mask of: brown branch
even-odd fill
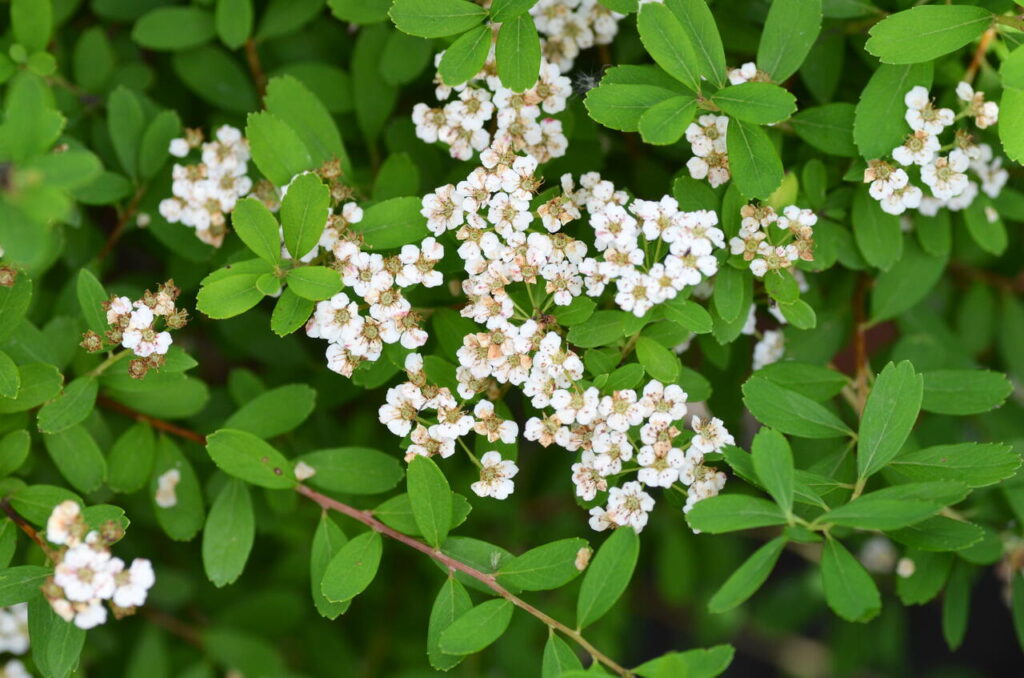
[[[250,37],[245,44],[245,51],[247,63],[254,83],[256,87],[260,102],[264,99],[266,92],[266,79],[254,40]]]
[[[97,401],[101,406],[134,419],[148,424],[154,428],[196,443],[202,446],[206,446],[206,437],[199,433],[160,419],[146,415],[105,396],[98,396]]]
[[[197,630],[180,620],[163,611],[147,606],[140,608],[141,613],[148,621],[181,638],[197,648],[202,649],[203,645],[201,634]]]
[[[0,502],[0,509],[27,535],[37,544],[50,560],[56,562],[57,558],[57,554],[50,546],[40,535],[36,529],[30,524],[26,520],[9,502],[7,497]]]
[[[864,275],[859,275],[852,302],[853,310],[854,386],[856,399],[855,406],[858,416],[862,414],[868,394],[868,378],[869,364],[867,351],[865,305],[865,297],[869,279]]]
[[[117,222],[114,228],[109,235],[105,244],[98,256],[99,261],[107,257],[123,234],[129,220],[137,213],[140,201],[145,193],[145,187],[139,187],[133,196],[130,202],[120,214]]]
[[[983,61],[992,41],[996,35],[996,31],[995,27],[991,27],[983,33],[969,65],[962,80],[972,83]]]
[[[311,499],[324,508],[336,511],[350,517],[378,532],[425,554],[441,563],[453,571],[461,572],[485,585],[498,595],[538,619],[549,627],[562,633],[584,648],[594,659],[621,676],[633,676],[632,672],[617,663],[599,651],[576,630],[563,624],[514,595],[499,583],[493,574],[487,574],[449,556],[425,543],[398,532],[373,517],[372,513],[354,508],[300,484],[295,488],[299,493]]]

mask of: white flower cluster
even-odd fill
[[[47,522],[46,533],[47,540],[62,547],[57,553],[54,573],[43,586],[43,591],[55,612],[64,619],[83,629],[89,629],[106,622],[108,612],[103,603],[108,602],[117,619],[134,613],[135,608],[144,604],[149,590],[156,581],[150,560],[136,558],[129,567],[119,558],[112,556],[109,546],[123,536],[123,531],[117,523],[109,522],[99,531],[90,531],[83,518],[78,502],[69,500],[55,506]]]
[[[237,201],[250,193],[254,184],[247,174],[250,155],[248,143],[238,128],[223,124],[216,132],[216,141],[204,142],[200,130],[188,130],[185,137],[173,139],[169,147],[170,155],[184,159],[193,149],[200,148],[201,158],[198,163],[185,165],[175,163],[173,170],[172,197],[162,200],[158,211],[169,223],[180,223],[195,229],[197,237],[206,243],[219,248],[226,233],[225,215],[232,211]]]
[[[493,46],[482,71],[465,83],[453,87],[443,84],[439,75],[434,79],[437,84],[435,92],[439,102],[446,102],[454,92],[456,97],[439,107],[433,108],[424,103],[415,104],[412,119],[416,126],[416,136],[427,143],[442,142],[448,144],[450,156],[460,160],[468,160],[498,140],[508,144],[518,151],[525,151],[540,162],[564,155],[568,144],[560,121],[549,117],[541,118],[542,113],[550,115],[563,111],[572,89],[569,79],[561,75],[558,66],[542,60],[538,81],[529,90],[517,93],[502,85],[497,75]],[[485,126],[493,119],[495,127],[494,136]],[[443,53],[434,58],[439,64]]]
[[[326,356],[329,369],[350,378],[362,361],[373,362],[380,358],[384,344],[399,344],[407,349],[415,349],[427,342],[427,334],[421,327],[422,317],[412,307],[401,290],[417,285],[435,287],[442,284],[444,278],[434,268],[444,255],[444,247],[433,237],[426,237],[420,244],[406,244],[397,255],[386,257],[378,253],[362,251],[358,235],[347,227],[362,218],[362,211],[351,202],[342,207],[342,215],[331,215],[318,246],[330,251],[333,258],[330,265],[337,270],[348,290],[319,303],[305,327],[308,336],[329,341]]]
[[[975,92],[967,82],[961,82],[956,90],[963,109],[956,115],[952,109],[935,107],[925,86],[915,86],[905,96],[906,120],[911,129],[903,144],[892,150],[893,163],[883,159],[870,160],[864,174],[864,183],[870,183],[869,192],[886,213],[898,215],[909,209],[918,209],[923,215],[934,216],[943,206],[956,212],[970,206],[981,190],[992,198],[997,197],[1008,180],[1008,173],[1002,166],[1002,158],[995,156],[990,145],[975,143],[967,129],[956,129],[954,140],[943,146],[939,136],[959,119],[972,118],[979,129],[984,129],[998,122],[998,104],[984,100],[984,92]],[[925,196],[922,188],[911,181],[915,167],[921,182],[930,189],[931,196]],[[971,179],[968,170],[975,172],[977,181]]]
[[[543,38],[542,51],[547,60],[555,64],[564,72],[570,71],[580,51],[598,45],[610,44],[618,32],[618,23],[624,16],[605,7],[596,0],[540,0],[530,10],[538,31]]]
[[[749,267],[755,276],[762,277],[769,271],[788,268],[798,259],[808,261],[813,261],[813,228],[817,221],[817,215],[810,210],[791,205],[785,208],[780,217],[770,205],[745,205],[741,210],[741,224],[738,234],[729,240],[730,250],[733,255],[742,255],[744,260],[750,262]],[[774,238],[771,228],[772,223],[777,227]]]
[[[727,77],[731,85],[737,85],[749,82],[771,82],[770,76],[764,71],[758,69],[755,62],[747,62],[736,68],[727,70]]]
[[[686,139],[690,143],[693,156],[686,164],[692,178],[699,180],[707,179],[713,188],[728,182],[731,177],[727,149],[727,129],[729,117],[707,114],[699,117],[696,122],[690,123],[685,132]]]
[[[704,455],[734,442],[719,420],[692,419],[695,434],[687,446],[682,440],[683,432],[672,424],[686,415],[686,394],[679,386],[650,381],[641,393],[624,388],[602,396],[597,388],[583,382],[584,367],[581,358],[567,346],[546,312],[552,305],[566,306],[578,295],[600,296],[613,281],[617,306],[638,316],[718,270],[713,250],[725,244],[714,212],[682,212],[670,196],[657,201],[633,200],[594,172],[583,176],[578,190],[568,175],[562,177],[562,192],[537,208],[538,225],[529,204],[539,185],[536,161],[500,141],[481,155],[482,164],[460,184],[443,186],[422,200],[428,227],[438,238],[454,230],[467,277],[461,284],[469,302],[460,311],[487,329],[463,336],[456,373],[459,403],[449,389],[429,383],[420,355],[409,355],[405,364],[408,381],[390,389],[378,416],[394,435],[410,438],[407,460],[416,455],[449,457],[471,430],[493,442],[514,442],[519,426],[497,415],[491,400],[479,400],[470,411],[468,401],[510,385],[519,387],[541,413],[525,422],[524,437],[546,447],[554,443],[581,456],[571,473],[579,496],[588,501],[608,490],[608,508],[594,508],[594,529],[626,525],[642,530],[653,501],[641,488],[687,485],[687,506],[722,489],[726,476],[704,465]],[[503,499],[513,491],[517,466],[494,450],[482,456],[480,480],[471,487],[479,495]],[[579,219],[585,210],[600,259],[588,257],[586,244],[561,232],[564,225]],[[636,470],[638,481],[610,489],[608,480]],[[653,262],[646,262],[645,251],[654,251]],[[623,463],[635,459],[636,466],[624,470]]]

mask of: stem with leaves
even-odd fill
[[[620,676],[631,678],[634,674],[600,651],[577,630],[562,623],[513,594],[498,582],[496,577],[455,559],[423,542],[395,530],[374,517],[371,511],[357,509],[318,492],[300,483],[295,489],[300,494],[310,499],[326,510],[333,510],[357,521],[373,530],[420,552],[439,562],[453,572],[461,572],[485,585],[496,594],[539,620],[551,629],[561,633],[572,640],[581,647],[596,661]],[[97,402],[102,406],[151,425],[155,428],[202,445],[206,445],[206,437],[201,434],[141,413],[108,398],[100,397]]]

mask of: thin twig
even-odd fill
[[[975,77],[996,34],[996,30],[993,26],[984,32],[975,51],[971,61],[965,73],[963,80],[972,84]]]
[[[357,509],[320,493],[300,483],[296,488],[298,492],[318,503],[323,508],[336,511],[352,518],[378,532],[425,554],[441,563],[452,570],[461,572],[482,583],[504,599],[535,617],[548,626],[564,634],[582,647],[596,660],[621,676],[632,676],[632,673],[599,651],[577,631],[556,620],[513,594],[500,584],[493,574],[487,574],[449,556],[425,543],[396,531],[375,518],[370,512]]]
[[[105,396],[98,396],[97,401],[101,406],[125,415],[138,421],[146,423],[157,429],[196,443],[205,446],[207,437],[199,433],[160,419],[146,415]]]
[[[249,38],[245,44],[245,51],[247,63],[257,91],[260,102],[264,99],[266,92],[266,79],[255,43],[253,39]]]
[[[4,498],[0,503],[0,508],[18,527],[36,543],[51,561],[56,562],[57,558],[57,554],[39,534],[37,530],[16,510],[11,505],[8,499]]]
[[[852,302],[853,306],[853,341],[855,368],[854,381],[854,390],[856,397],[855,405],[858,416],[862,414],[868,394],[868,375],[869,367],[866,336],[865,298],[868,282],[868,278],[862,274],[858,279]]]

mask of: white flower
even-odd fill
[[[694,416],[691,421],[691,425],[696,434],[691,442],[692,447],[702,453],[719,452],[724,446],[736,444],[734,439],[725,427],[722,421],[718,418],[704,419]]]
[[[304,461],[299,460],[295,465],[294,470],[294,474],[297,480],[301,482],[313,477],[316,473],[316,469],[312,466]]]
[[[427,220],[428,229],[438,237],[448,230],[454,230],[464,223],[464,215],[462,207],[463,197],[452,184],[438,187],[435,192],[423,197],[421,213]]]
[[[727,74],[728,79],[732,85],[742,84],[753,80],[757,74],[757,68],[755,62],[745,62],[740,68],[730,69]]]
[[[496,451],[488,451],[481,458],[480,480],[471,484],[471,489],[480,497],[491,497],[502,500],[511,495],[514,490],[514,483],[511,479],[518,473],[518,466],[511,460],[502,460],[501,455]]]
[[[637,462],[642,467],[638,473],[638,480],[649,487],[669,487],[679,479],[679,471],[685,461],[685,456],[680,449],[673,447],[666,450],[657,450],[656,446],[645,445],[640,450],[637,456]]]
[[[955,114],[951,109],[945,108],[935,109],[930,100],[930,95],[927,89],[921,86],[916,86],[905,95],[905,103],[907,107],[905,118],[907,122],[914,131],[922,130],[930,134],[938,135],[955,121]]]
[[[648,413],[648,417],[651,422],[670,423],[683,417],[687,410],[686,402],[688,397],[686,392],[679,386],[675,384],[666,386],[657,380],[652,380],[645,385],[640,402],[641,407]]]
[[[643,420],[643,409],[639,406],[636,392],[630,389],[615,391],[612,395],[603,397],[600,404],[600,413],[611,430],[623,432],[628,431],[630,427],[640,425]]]
[[[937,136],[924,130],[917,130],[907,136],[903,144],[892,150],[893,158],[902,165],[907,166],[914,164],[923,166],[932,161],[941,146]]]
[[[397,387],[389,388],[386,395],[386,403],[379,408],[379,421],[386,426],[390,432],[399,437],[404,437],[409,434],[413,424],[416,420],[425,400],[419,388],[410,383],[406,382]]]
[[[761,338],[754,347],[752,369],[756,371],[769,364],[776,362],[781,359],[785,351],[784,336],[782,332],[777,330],[766,330]]]
[[[0,669],[0,674],[5,678],[33,678],[27,670],[22,662],[17,659],[9,659],[4,665],[2,669]]]
[[[966,189],[969,181],[965,173],[971,164],[967,155],[959,149],[954,149],[947,157],[939,157],[921,169],[921,180],[930,187],[934,196],[940,199],[948,200],[962,194]]]
[[[594,500],[597,492],[607,490],[607,480],[594,468],[595,457],[594,452],[584,451],[581,457],[581,461],[572,465],[572,479],[576,489],[576,495],[586,501]]]
[[[168,151],[171,155],[179,158],[183,158],[188,155],[188,154],[191,149],[186,139],[182,138],[175,138],[170,141]]]
[[[81,508],[78,503],[72,500],[66,500],[55,506],[48,519],[47,523],[46,538],[52,543],[61,545],[66,544],[73,546],[77,541],[72,528],[81,524]]]
[[[96,598],[107,599],[111,597],[115,589],[114,577],[111,571],[111,557],[109,551],[96,549],[88,543],[82,543],[68,549],[60,563],[56,565],[54,572],[54,582],[63,589],[65,597],[72,602],[87,602]]]
[[[8,652],[18,655],[26,654],[30,646],[30,639],[28,633],[28,618],[27,603],[18,603],[6,608],[0,609],[0,652]]]
[[[137,558],[132,561],[130,568],[113,575],[117,586],[112,595],[112,602],[120,608],[131,608],[140,606],[145,603],[148,591],[155,584],[155,575],[151,562],[147,559]]]
[[[173,507],[177,505],[176,487],[181,479],[181,472],[176,468],[172,468],[160,475],[157,479],[157,489],[155,495],[155,501],[158,506],[165,509]]]
[[[306,332],[309,337],[322,338],[330,342],[342,343],[346,342],[358,334],[362,328],[364,320],[358,313],[358,305],[343,292],[339,292],[327,300],[318,302],[315,313],[306,326]]]
[[[609,489],[608,505],[608,514],[618,526],[629,526],[639,533],[643,530],[648,520],[648,514],[654,507],[654,499],[643,490],[643,485],[637,481],[626,482],[622,487],[614,487]]]

